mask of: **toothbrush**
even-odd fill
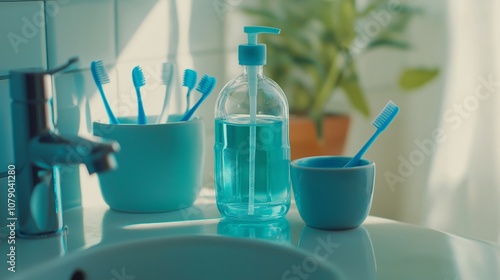
[[[167,120],[168,115],[167,113],[167,109],[173,85],[173,78],[175,70],[175,68],[174,64],[170,62],[167,62],[162,64],[162,74],[161,76],[162,84],[166,85],[166,89],[164,101],[162,110],[160,115],[156,123],[165,123]]]
[[[186,99],[186,109],[185,113],[189,112],[190,104],[190,99],[191,91],[195,88],[197,80],[197,72],[191,69],[187,69],[184,71],[183,82],[183,86],[187,87],[188,89]]]
[[[388,127],[394,118],[395,118],[399,111],[399,107],[391,101],[389,101],[382,110],[376,118],[372,121],[372,125],[377,129],[373,135],[365,144],[361,149],[343,168],[356,166],[361,158],[364,154],[369,148],[380,134]]]
[[[146,118],[141,97],[140,87],[144,86],[146,81],[143,73],[141,67],[137,66],[133,68],[132,73],[132,77],[134,86],[136,91],[138,102],[138,124],[146,124],[147,121]]]
[[[105,109],[110,120],[110,124],[118,124],[119,122],[113,113],[110,107],[106,97],[103,89],[102,84],[110,83],[110,80],[103,63],[100,59],[99,61],[92,61],[90,67],[91,72],[95,83],[102,99],[104,104]]]
[[[198,85],[196,89],[198,91],[202,94],[201,98],[198,101],[190,110],[188,110],[182,118],[181,121],[185,121],[189,120],[196,110],[207,97],[209,96],[213,89],[216,83],[216,79],[215,78],[208,75],[204,75]]]

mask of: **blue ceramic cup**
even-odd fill
[[[291,178],[296,204],[300,215],[307,225],[315,228],[337,230],[355,228],[362,224],[368,215],[371,205],[374,187],[375,173],[375,163],[365,159],[361,160],[359,166],[342,168],[351,158],[338,156],[319,156],[298,159],[291,163]]]
[[[101,192],[105,201],[112,209],[127,212],[161,212],[177,210],[191,206],[197,197],[201,188],[203,171],[204,155],[204,125],[202,119],[194,118],[185,122],[176,121],[159,124],[153,124],[157,117],[150,117],[147,125],[137,125],[137,117],[131,118],[119,118],[120,124],[114,124],[95,122],[93,126],[95,136],[116,140],[121,146],[120,152],[116,154],[118,168],[107,172],[98,174]]]

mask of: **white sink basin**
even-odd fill
[[[20,279],[27,279],[102,280],[139,280],[148,279],[197,280],[201,279],[214,280],[254,280],[295,279],[322,280],[345,279],[335,267],[317,261],[314,257],[291,247],[261,241],[214,236],[183,236],[130,242],[130,243],[90,248],[84,251],[76,252],[21,275]]]

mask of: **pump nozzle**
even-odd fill
[[[244,32],[248,34],[248,45],[257,45],[257,36],[264,33],[267,34],[279,34],[281,30],[277,28],[262,26],[247,26],[245,27],[244,28]]]
[[[248,36],[248,44],[240,45],[239,48],[239,65],[266,65],[266,46],[263,44],[258,44],[257,38],[259,34],[279,34],[281,29],[271,27],[261,26],[244,26],[244,31]]]
[[[248,36],[248,44],[243,45],[239,45],[238,51],[239,63],[241,65],[248,66],[248,82],[250,113],[249,140],[249,180],[248,203],[248,215],[254,216],[255,212],[255,168],[256,144],[257,103],[257,95],[258,85],[257,68],[266,64],[266,45],[257,43],[257,36],[262,33],[273,34],[280,34],[280,29],[271,27],[259,26],[244,26],[244,31]]]

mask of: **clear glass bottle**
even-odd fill
[[[288,212],[290,204],[290,178],[289,174],[290,152],[288,126],[288,103],[285,95],[281,89],[275,82],[263,75],[263,66],[265,62],[265,45],[257,43],[257,35],[261,33],[279,34],[279,29],[267,27],[245,27],[245,31],[249,36],[249,44],[239,46],[239,62],[243,67],[243,73],[228,83],[221,91],[216,102],[215,113],[215,143],[214,147],[216,195],[217,206],[222,216],[231,219],[253,221],[277,219],[284,216]]]

